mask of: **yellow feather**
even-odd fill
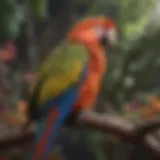
[[[53,52],[51,52],[49,56],[42,62],[40,64],[37,70],[35,83],[33,85],[31,93],[31,97],[35,95],[34,94],[35,87],[38,82],[44,78],[43,84],[40,89],[39,93],[38,104],[42,104],[46,102],[48,100],[57,96],[62,93],[67,89],[73,84],[77,82],[78,82],[79,79],[83,69],[87,62],[88,56],[86,49],[82,46],[77,44],[73,44],[71,45],[67,43],[63,44],[65,45],[59,47]]]
[[[75,65],[73,69],[71,69],[71,72],[65,75],[65,78],[64,76],[60,74],[55,76],[48,77],[43,86],[41,90],[40,98],[39,100],[39,104],[41,104],[45,102],[46,100],[52,98],[50,97],[54,97],[61,93],[64,89],[69,87],[72,84],[76,83],[76,82],[78,79],[80,74],[83,67],[81,63],[77,62],[76,64],[75,62]]]

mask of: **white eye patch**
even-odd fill
[[[113,27],[112,29],[108,29],[105,35],[107,38],[108,36],[108,40],[109,40],[111,44],[115,45],[117,42],[117,34],[115,29]]]
[[[93,29],[97,34],[99,37],[102,37],[104,33],[104,28],[103,27],[99,25],[95,25],[93,28]]]

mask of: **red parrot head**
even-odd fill
[[[68,38],[71,40],[79,39],[76,37],[79,37],[81,35],[87,35],[85,34],[89,32],[91,33],[92,31],[92,35],[94,35],[97,39],[100,42],[104,45],[108,45],[111,46],[115,44],[116,44],[117,39],[116,30],[116,26],[114,22],[111,19],[103,17],[95,17],[91,18],[87,18],[78,22],[78,23],[73,26],[68,35]]]

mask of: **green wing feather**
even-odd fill
[[[49,99],[53,97],[57,96],[62,93],[70,86],[78,81],[81,73],[88,60],[88,56],[86,48],[82,45],[74,43],[65,42],[54,50],[50,52],[48,56],[40,63],[38,69],[37,67],[35,82],[33,83],[30,96],[35,97],[37,93],[34,91],[37,90],[37,87],[40,87],[39,90],[37,102],[38,104],[42,104],[46,102]]]

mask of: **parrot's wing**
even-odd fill
[[[65,43],[61,46],[57,47],[54,51],[50,53],[48,57],[41,62],[36,72],[36,75],[35,82],[32,87],[30,97],[30,107],[32,107],[36,108],[36,106],[41,106],[54,97],[56,97],[62,94],[66,90],[73,85],[80,81],[81,74],[83,74],[87,64],[88,56],[86,48],[85,48],[81,45],[75,44]]]

